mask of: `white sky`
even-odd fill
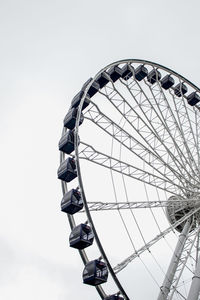
[[[200,25],[199,16],[200,5],[198,0],[183,1],[142,0],[138,1],[132,0],[71,1],[67,0],[47,1],[42,0],[28,1],[0,0],[0,96],[1,174],[0,247],[0,291],[1,299],[8,300],[30,300],[99,299],[93,288],[83,285],[81,275],[83,267],[78,254],[68,247],[69,226],[65,215],[60,213],[61,187],[56,175],[60,157],[57,146],[61,133],[63,120],[72,98],[86,80],[106,65],[114,61],[127,58],[138,58],[150,60],[159,63],[176,71],[198,85],[200,84],[199,71],[200,67],[199,56],[200,51],[199,32]]]

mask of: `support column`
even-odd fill
[[[187,299],[188,300],[197,300],[199,299],[200,287],[200,257],[199,255],[198,262],[196,268],[196,270],[193,278],[192,281],[189,293]]]
[[[181,233],[179,237],[179,239],[177,243],[176,248],[173,255],[169,266],[162,286],[161,285],[161,290],[158,297],[158,300],[166,300],[168,295],[170,291],[171,286],[174,278],[175,273],[177,269],[180,258],[185,244],[187,238],[187,234],[189,233],[191,222],[191,220],[188,220],[185,224]]]

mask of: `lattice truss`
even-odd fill
[[[106,87],[99,91],[100,96],[97,101],[91,103],[88,110],[84,113],[84,117],[100,128],[120,144],[122,148],[127,148],[134,161],[135,157],[141,161],[138,167],[116,157],[113,157],[94,148],[93,146],[83,142],[82,147],[79,154],[81,158],[87,159],[93,162],[144,182],[173,194],[184,195],[192,194],[198,191],[200,182],[199,177],[199,128],[200,123],[198,115],[199,113],[198,107],[189,107],[184,97],[177,97],[170,91],[165,91],[158,80],[153,86],[146,80],[139,82],[132,77],[128,80],[121,79],[116,83],[110,82]],[[114,116],[109,114],[100,103],[103,98],[107,100],[113,107],[113,114],[118,115],[118,119]]]

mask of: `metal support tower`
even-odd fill
[[[200,257],[199,255],[198,262],[196,268],[196,270],[193,278],[192,281],[190,289],[187,300],[197,300],[199,299],[200,287]]]
[[[178,266],[179,261],[187,238],[187,235],[189,232],[191,224],[191,220],[188,220],[185,224],[181,233],[178,241],[173,255],[168,269],[162,285],[161,290],[158,297],[158,300],[166,300],[169,293],[170,292],[170,288],[172,284],[176,270]],[[191,300],[190,298],[187,299]]]

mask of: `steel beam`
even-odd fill
[[[173,255],[169,266],[165,277],[163,283],[163,284],[160,289],[160,294],[159,292],[158,300],[166,300],[170,290],[178,264],[187,238],[187,235],[189,232],[191,224],[191,220],[187,220],[185,224],[181,233]]]
[[[195,272],[194,277],[193,276],[192,281],[190,289],[187,300],[197,300],[199,299],[200,289],[200,257],[199,255],[198,261]]]

